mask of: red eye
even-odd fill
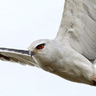
[[[43,46],[41,47],[39,47],[39,49],[43,49],[45,47]]]
[[[44,43],[39,45],[35,48],[37,49],[40,50],[38,49],[43,49],[45,45]]]

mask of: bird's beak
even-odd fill
[[[34,51],[31,52],[31,58],[33,54],[34,56]]]
[[[32,57],[33,56],[35,52],[33,51],[29,51],[29,53],[31,56]]]

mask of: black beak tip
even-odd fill
[[[34,54],[34,53],[32,50],[31,54],[31,58]]]

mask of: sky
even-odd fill
[[[64,0],[0,0],[0,46],[3,47],[13,48],[22,49],[27,49],[30,44],[34,41],[38,39],[52,39],[56,37],[57,31],[58,31],[62,15],[64,3]],[[23,66],[17,63],[12,63],[8,62],[0,61],[0,96],[96,96],[96,87],[90,86],[90,85],[74,83],[55,75],[47,72],[39,68],[34,67],[30,66]]]

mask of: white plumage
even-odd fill
[[[11,61],[20,63],[21,64],[26,64],[39,67],[54,74],[58,75],[68,80],[75,82],[83,83],[91,85],[96,86],[96,70],[93,63],[96,57],[96,13],[96,0],[65,0],[65,3],[64,10],[60,26],[59,30],[55,39],[51,40],[46,39],[38,40],[32,43],[28,48],[28,50],[21,50],[6,48],[0,48],[0,59],[3,60]]]

